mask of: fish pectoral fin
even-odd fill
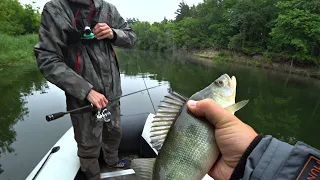
[[[151,123],[151,129],[149,135],[151,141],[150,143],[154,149],[155,149],[159,152],[169,131],[171,127],[174,123],[181,111],[187,100],[188,99],[179,94],[175,92],[169,92],[169,94],[165,96],[158,107],[158,109]]]
[[[249,101],[250,100],[245,100],[241,101],[226,107],[224,109],[228,111],[229,112],[234,113],[244,107]]]
[[[152,179],[153,169],[155,161],[155,158],[139,158],[137,159],[133,159],[132,162],[131,167],[135,172],[135,173],[139,178],[139,180],[148,180]]]

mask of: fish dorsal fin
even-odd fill
[[[224,109],[228,111],[229,112],[233,113],[233,114],[237,111],[244,107],[249,101],[250,100],[245,100],[241,101],[226,107]]]
[[[151,142],[150,142],[153,148],[154,148],[158,151],[160,150],[169,130],[171,126],[175,121],[180,113],[182,108],[185,104],[187,100],[184,96],[179,94],[179,93],[171,91],[169,91],[169,94],[165,96],[158,107],[158,109],[152,121],[151,125],[150,136]]]

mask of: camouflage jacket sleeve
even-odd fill
[[[109,3],[110,7],[111,15],[112,27],[114,34],[114,39],[112,43],[113,45],[121,47],[130,47],[134,45],[136,41],[136,35],[133,31],[131,27],[129,25],[123,18],[119,13],[117,9],[114,5],[110,4]]]
[[[316,179],[320,177],[320,151],[302,142],[298,141],[294,146],[279,140],[270,136],[264,136],[258,135],[249,146],[246,151],[243,155],[237,166],[230,179],[232,180],[236,179],[249,180],[267,180],[271,179],[275,180],[294,179],[300,180],[305,179]]]
[[[48,3],[44,6],[41,18],[41,22],[39,32],[39,41],[34,47],[34,51],[39,69],[46,79],[50,82],[54,84],[67,93],[79,99],[84,100],[89,92],[93,86],[71,69],[67,65],[64,60],[67,55],[67,36],[66,32],[68,27],[67,23],[62,22],[66,22],[66,18],[62,16],[57,7],[54,7],[53,3]]]

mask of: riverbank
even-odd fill
[[[288,62],[278,61],[280,62],[270,61],[272,60],[261,55],[255,55],[251,57],[246,56],[237,54],[234,54],[228,51],[219,51],[212,49],[205,49],[207,50],[193,51],[192,50],[192,54],[197,57],[203,58],[210,59],[216,62],[236,63],[236,64],[255,67],[263,68],[285,73],[289,73],[307,77],[315,78],[320,80],[320,69],[319,67],[309,66],[299,66],[290,61]]]
[[[218,51],[214,49],[205,49],[207,50],[193,51],[188,52],[191,53],[197,57],[203,58],[210,59],[216,62],[236,63],[241,65],[257,67],[273,70],[285,73],[290,73],[307,77],[315,78],[316,79],[320,79],[320,68],[310,66],[308,67],[304,67],[293,64],[290,62],[285,62],[281,61],[277,62],[271,60],[263,56],[259,55],[255,55],[251,57],[246,56],[232,53],[227,51]],[[37,43],[38,39],[38,34],[33,34],[17,36],[11,36],[4,34],[0,34],[0,44],[3,45],[0,49],[0,72],[3,67],[10,66],[16,66],[35,65],[36,63],[33,50],[33,46]]]
[[[37,43],[38,39],[38,38],[37,34],[32,34],[15,36],[11,36],[4,34],[0,34],[0,45],[2,46],[0,49],[0,65],[1,67],[6,66],[22,66],[26,64],[35,64],[35,59],[33,50],[33,46]]]

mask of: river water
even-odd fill
[[[249,67],[243,67],[232,64],[213,63],[209,60],[203,60],[182,56],[127,50],[117,50],[121,71],[123,94],[134,92],[145,88],[144,80],[148,87],[162,84],[163,86],[149,90],[152,102],[146,92],[122,98],[121,102],[123,115],[149,112],[153,113],[152,103],[156,107],[167,92],[168,88],[188,96],[208,85],[223,73],[236,76],[237,80],[237,101],[247,99],[251,100],[247,106],[236,113],[239,118],[254,128],[258,133],[271,135],[293,145],[298,140],[320,149],[320,132],[318,128],[320,117],[320,81],[306,78]],[[60,137],[71,127],[70,119],[67,115],[55,121],[46,122],[44,117],[48,114],[65,110],[65,99],[63,91],[45,80],[34,65],[21,68],[0,68],[0,179],[5,180],[21,180],[25,178]]]

